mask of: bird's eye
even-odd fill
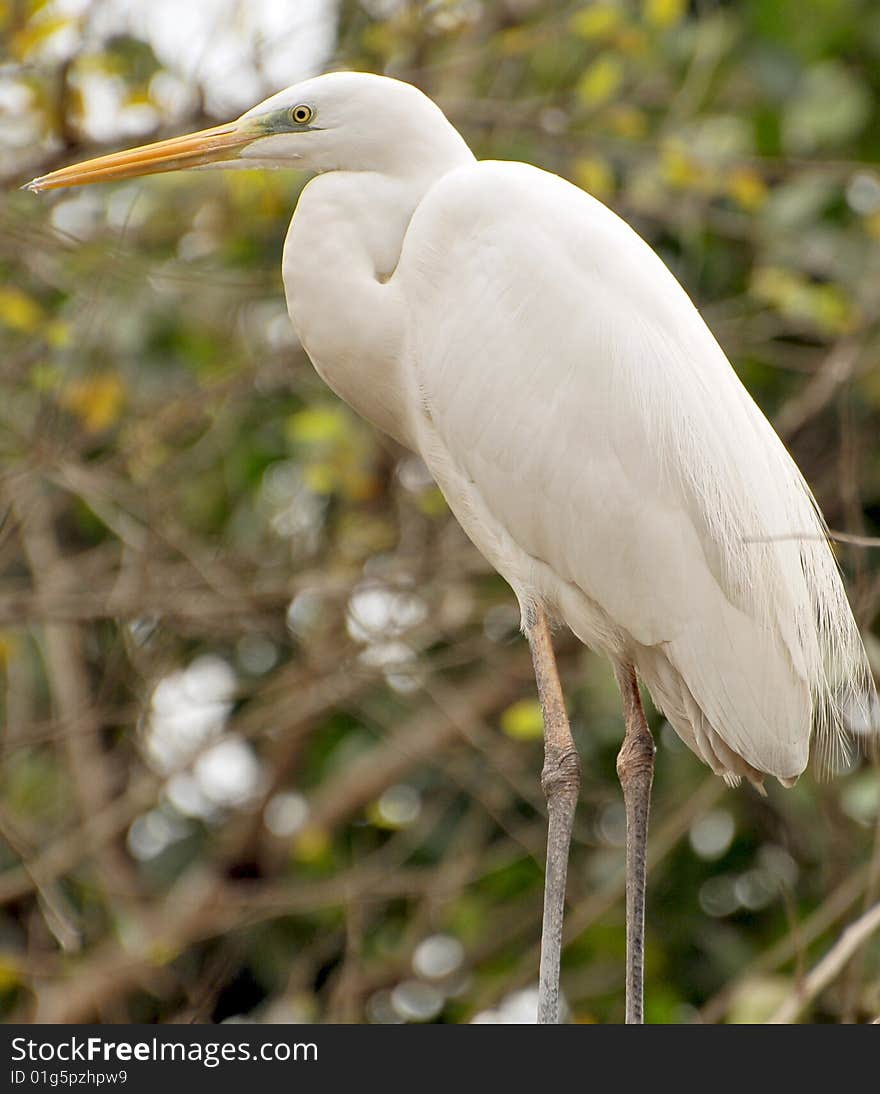
[[[289,116],[294,123],[302,125],[310,122],[313,116],[313,110],[308,106],[303,104],[293,107],[289,112]]]

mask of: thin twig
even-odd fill
[[[856,951],[880,926],[880,902],[844,930],[836,944],[832,948],[782,1004],[769,1020],[769,1024],[789,1024],[795,1021],[807,1006],[830,984]]]

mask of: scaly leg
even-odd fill
[[[572,738],[553,650],[549,625],[543,609],[537,607],[530,618],[527,630],[543,717],[545,751],[541,782],[548,806],[548,833],[539,984],[538,1023],[559,1023],[560,962],[569,847],[580,784],[580,760]]]
[[[655,747],[643,710],[636,675],[632,664],[615,665],[615,672],[623,701],[625,722],[625,734],[616,765],[623,792],[626,814],[626,925],[627,947],[626,970],[626,1024],[639,1024],[643,1022],[643,973],[647,838],[651,789],[653,776]]]

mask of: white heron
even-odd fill
[[[530,644],[545,724],[544,786],[549,822],[538,1020],[558,1021],[559,965],[568,850],[581,777],[551,645],[551,625],[562,624],[611,660],[623,698],[625,733],[617,764],[626,807],[627,936],[626,1021],[641,1022],[646,840],[655,747],[641,706],[639,677],[684,743],[729,783],[744,777],[759,788],[767,774],[791,786],[807,765],[812,732],[823,750],[840,741],[847,705],[867,698],[872,687],[865,654],[815,500],[792,459],[742,384],[688,296],[656,254],[628,225],[597,200],[558,177],[524,163],[479,161],[435,103],[411,85],[372,74],[339,72],[304,81],[266,100],[229,124],[68,167],[29,182],[32,192],[204,165],[300,168],[317,174],[300,197],[286,240],[282,269],[290,318],[318,374],[356,411],[423,458],[469,538],[515,591]]]

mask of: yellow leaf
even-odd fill
[[[58,367],[48,362],[40,362],[30,370],[29,379],[32,386],[35,390],[43,392],[52,391],[58,388],[62,384],[63,374]]]
[[[401,37],[391,22],[374,22],[365,27],[362,33],[361,40],[365,50],[384,56],[392,55],[399,43]]]
[[[501,729],[505,734],[513,739],[522,741],[540,739],[543,735],[543,721],[540,704],[537,700],[522,700],[513,704],[502,713],[500,720]]]
[[[0,992],[7,992],[18,986],[22,981],[22,974],[20,966],[15,957],[11,954],[2,954],[0,957]]]
[[[59,319],[54,319],[47,324],[45,328],[45,335],[47,343],[53,348],[65,348],[70,344],[71,338],[71,333],[68,324]]]
[[[26,333],[32,332],[38,327],[42,317],[42,310],[39,303],[19,289],[12,286],[0,287],[0,322],[11,329]]]
[[[872,238],[880,240],[880,210],[865,217],[864,224],[866,233]]]
[[[126,106],[141,106],[154,107],[155,103],[147,90],[140,88],[128,93],[124,100]]]
[[[613,55],[605,55],[600,57],[589,66],[578,81],[577,92],[582,101],[589,106],[598,106],[610,100],[621,86],[624,76],[623,66]]]
[[[345,436],[347,424],[346,414],[338,407],[312,407],[296,412],[288,419],[287,432],[290,439],[296,442],[308,445],[339,441]]]
[[[733,171],[727,179],[727,192],[734,201],[744,209],[751,212],[763,206],[767,198],[767,187],[762,177],[751,168],[743,167]]]
[[[596,197],[602,199],[611,197],[615,189],[615,180],[613,171],[607,162],[599,157],[581,157],[574,162],[572,169],[573,180],[584,190]]]
[[[613,44],[617,51],[626,55],[643,56],[649,52],[649,40],[643,29],[638,27],[623,27],[614,35]]]
[[[59,31],[68,27],[72,23],[69,18],[61,17],[34,19],[11,37],[10,51],[18,60],[23,60],[36,51]]]
[[[331,846],[329,836],[323,829],[308,826],[300,830],[292,843],[292,855],[295,860],[304,863],[316,863],[327,857]]]
[[[660,29],[666,29],[678,23],[686,12],[686,0],[644,0],[643,7],[643,14],[647,23]]]
[[[622,105],[612,107],[607,116],[609,129],[618,136],[630,139],[638,139],[646,135],[648,127],[647,118],[643,112],[633,107]]]
[[[134,482],[145,486],[170,459],[173,453],[169,447],[156,440],[140,438],[138,430],[126,430],[127,435],[124,447],[127,451],[127,467]]]
[[[430,518],[435,519],[448,514],[448,506],[440,488],[436,486],[431,486],[419,492],[416,503],[420,511]]]
[[[850,334],[858,325],[860,317],[857,307],[849,300],[842,289],[834,285],[820,285],[812,287],[812,315],[818,327],[832,334]]]
[[[785,294],[798,284],[798,277],[783,269],[778,267],[766,266],[768,267],[758,267],[754,270],[751,281],[751,293],[764,301],[779,303]]]
[[[169,940],[159,938],[153,941],[150,945],[146,956],[149,963],[156,967],[164,967],[176,960],[180,953],[180,948]]]
[[[620,25],[622,18],[621,10],[615,5],[608,3],[592,3],[575,13],[570,20],[570,28],[574,34],[588,40],[592,40],[606,36]]]
[[[325,462],[318,462],[307,465],[304,469],[303,478],[306,486],[312,493],[322,496],[330,495],[334,493],[338,484],[338,476],[332,464]]]
[[[825,332],[836,334],[851,333],[859,324],[861,317],[857,307],[839,286],[831,284],[813,284],[799,273],[776,267],[762,267],[756,269],[752,277],[750,288],[753,295],[774,307],[779,313],[792,320],[813,325]]]
[[[9,633],[0,632],[0,667],[6,667],[16,654],[18,648],[18,644],[16,638],[13,634]]]
[[[100,432],[115,423],[119,419],[125,396],[125,391],[121,380],[114,374],[107,373],[72,382],[61,395],[61,404],[78,417],[87,431],[91,433]]]
[[[663,177],[667,184],[673,187],[681,189],[705,189],[710,182],[710,176],[705,166],[693,157],[677,142],[668,142],[661,151],[661,162]]]
[[[342,470],[341,489],[343,495],[351,501],[364,502],[376,497],[380,489],[380,481],[369,466],[351,463]]]
[[[495,39],[498,49],[503,56],[519,56],[534,49],[535,35],[530,27],[521,26],[507,28],[500,32]]]
[[[397,541],[395,528],[392,523],[378,516],[371,515],[360,510],[347,510],[339,514],[338,534],[339,550],[344,558],[353,562],[362,561],[394,547]]]

